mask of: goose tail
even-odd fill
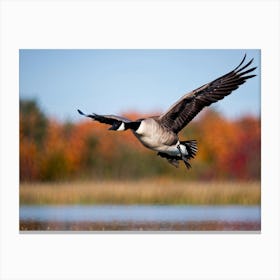
[[[176,167],[180,166],[179,165],[179,161],[182,160],[184,163],[187,169],[189,169],[191,168],[191,164],[189,162],[190,159],[195,157],[196,154],[198,149],[197,148],[197,141],[195,140],[187,140],[189,141],[184,141],[180,142],[180,145],[184,145],[186,148],[187,153],[181,156],[173,156],[165,153],[159,152],[158,151],[158,155],[162,157],[167,159],[169,163]]]
[[[194,158],[195,157],[198,150],[197,145],[197,141],[195,140],[190,140],[186,141],[181,141],[180,144],[184,145],[186,147],[188,154],[186,157],[188,159]]]

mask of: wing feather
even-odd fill
[[[127,123],[132,121],[126,118],[121,116],[111,115],[99,115],[94,113],[90,114],[86,114],[82,112],[82,111],[78,109],[77,111],[82,115],[93,119],[93,120],[97,121],[101,123],[112,125],[117,122],[123,122]]]
[[[203,108],[212,104],[222,99],[233,91],[237,89],[240,85],[246,82],[246,80],[256,76],[257,75],[245,75],[250,73],[258,67],[247,69],[248,65],[249,67],[253,61],[252,59],[242,67],[246,57],[246,54],[241,62],[235,69],[224,75],[190,92],[185,95],[180,99],[166,112],[159,117],[159,119],[162,125],[176,133],[177,133],[187,125]]]

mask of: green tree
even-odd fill
[[[42,111],[40,109],[36,101],[37,100],[31,100],[27,99],[25,100],[20,100],[20,128],[21,136],[35,143],[38,147],[42,146],[46,134],[48,122],[46,117]]]

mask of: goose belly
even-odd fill
[[[178,148],[178,145],[180,145],[180,148],[183,155],[187,155],[187,151],[185,146],[181,144],[180,144],[179,140],[176,144],[172,145],[168,145],[164,144],[160,141],[156,141],[156,139],[152,138],[153,139],[146,137],[139,137],[140,142],[146,147],[155,151],[168,154],[172,156],[180,156],[181,154]]]
[[[163,152],[167,151],[174,152],[176,151],[176,149],[178,150],[174,144],[172,146],[171,142],[169,145],[170,140],[169,142],[165,137],[161,137],[156,135],[150,136],[152,135],[137,135],[136,133],[136,136],[141,143],[146,147],[156,151]]]
[[[154,150],[156,150],[156,151],[168,154],[172,156],[181,156],[181,152],[184,155],[188,155],[188,152],[185,146],[183,145],[178,141],[175,145],[169,146],[163,145],[165,146],[161,146]],[[180,151],[179,152],[178,146],[180,147]]]
[[[180,156],[180,153],[177,147],[177,145],[167,146],[166,145],[158,147],[154,150],[162,153],[170,154],[168,155],[175,156]]]
[[[148,118],[141,122],[139,128],[135,131],[133,131],[134,134],[143,145],[148,148],[156,151],[170,154],[175,155],[179,154],[179,151],[177,147],[179,143],[178,137],[174,132],[168,131],[158,124],[154,119]]]

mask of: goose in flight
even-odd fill
[[[203,108],[222,99],[236,89],[248,79],[257,75],[252,74],[246,75],[258,67],[248,68],[252,63],[253,59],[244,65],[246,53],[244,57],[236,68],[228,73],[190,92],[183,96],[164,113],[159,116],[154,116],[133,121],[120,116],[110,115],[84,114],[80,109],[78,112],[83,115],[101,123],[112,125],[108,130],[122,131],[130,129],[140,142],[146,147],[158,152],[157,154],[162,157],[168,159],[166,160],[177,168],[181,159],[189,170],[190,166],[189,160],[195,156],[197,152],[197,145],[196,140],[180,141],[178,134]]]

